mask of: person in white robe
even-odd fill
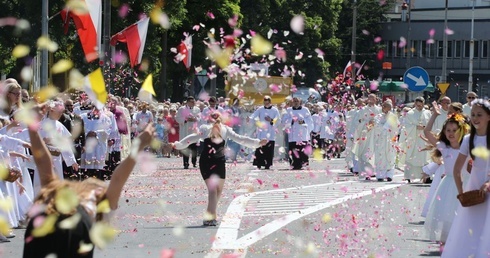
[[[72,136],[65,126],[58,121],[63,114],[64,110],[64,103],[61,101],[51,101],[48,105],[49,110],[46,117],[41,120],[39,133],[52,152],[53,154],[53,160],[54,170],[57,176],[61,179],[63,179],[63,170],[62,161],[64,160],[66,165],[76,171],[78,171],[79,167],[74,154]],[[35,168],[33,185],[35,194],[39,193],[41,186],[39,175]]]
[[[194,133],[199,129],[198,126],[199,121],[201,121],[201,110],[195,105],[195,101],[194,97],[190,96],[186,99],[186,104],[180,107],[177,112],[176,119],[179,124],[179,140],[181,140],[187,136]],[[191,161],[195,169],[197,166],[197,142],[189,145],[186,149],[181,150],[183,161],[184,169],[189,169],[189,158],[191,155]]]
[[[377,115],[375,118],[374,134],[375,133],[375,174],[378,181],[392,181],[394,175],[396,155],[396,142],[395,138],[398,133],[399,122],[397,116],[392,111],[393,105],[390,99],[382,103],[382,113]]]
[[[346,136],[346,149],[345,151],[346,155],[345,159],[350,171],[355,174],[359,174],[359,170],[358,161],[355,155],[353,148],[354,144],[354,139],[358,137],[356,137],[356,131],[359,127],[359,121],[358,116],[361,110],[364,105],[363,99],[358,99],[356,102],[357,106],[353,106],[347,113],[346,120],[346,129],[347,127]]]
[[[313,123],[310,111],[301,105],[301,99],[297,97],[293,97],[292,101],[293,105],[287,109],[283,122],[288,133],[289,149],[288,153],[289,155],[290,164],[294,170],[299,170],[309,165],[309,155],[311,154],[310,137],[310,133],[313,129]]]
[[[410,183],[414,179],[421,178],[423,172],[422,167],[428,163],[429,157],[428,152],[422,150],[425,148],[426,142],[420,137],[431,116],[431,111],[423,109],[425,101],[423,97],[417,97],[415,100],[415,108],[409,111],[406,116],[404,121],[405,131],[404,147],[405,157],[404,178]]]
[[[266,95],[263,100],[264,105],[260,107],[250,116],[250,120],[255,121],[257,128],[257,138],[262,139],[267,139],[268,143],[256,149],[255,153],[255,157],[253,161],[253,165],[259,169],[263,166],[265,169],[269,169],[273,164],[273,162],[277,124],[280,123],[280,115],[278,109],[272,105],[271,97]]]
[[[85,177],[96,177],[102,180],[104,180],[105,173],[104,168],[106,165],[106,159],[109,148],[108,143],[112,132],[117,131],[117,127],[112,117],[104,110],[100,110],[96,107],[92,107],[94,108],[88,113],[80,115],[83,123],[85,142],[81,158],[81,162],[80,166],[82,169]]]
[[[216,112],[218,112],[221,114],[223,114],[225,110],[220,106],[217,104],[217,100],[216,97],[212,96],[213,97],[210,97],[208,101],[209,105],[202,110],[201,119],[199,124],[201,125],[204,124],[209,124],[212,120],[211,115]]]
[[[359,124],[355,136],[353,149],[358,161],[358,168],[359,176],[369,181],[371,176],[372,176],[375,162],[374,158],[375,144],[375,132],[372,130],[375,124],[374,119],[377,115],[381,113],[381,109],[377,104],[377,96],[374,94],[369,94],[366,101],[367,105],[359,111],[358,116]]]
[[[4,166],[16,169],[23,174],[15,182],[11,182],[0,180],[0,191],[3,197],[12,199],[13,209],[7,212],[6,216],[8,224],[12,228],[17,228],[25,225],[28,211],[33,202],[33,189],[30,176],[25,165],[25,160],[28,158],[25,152],[25,148],[30,148],[29,142],[5,135],[6,131],[6,127],[0,129],[0,162],[2,162]],[[16,236],[11,234],[7,237]],[[28,138],[28,136],[23,138]]]
[[[449,114],[449,105],[451,104],[451,100],[449,97],[445,96],[439,101],[440,105],[439,110],[440,114],[436,119],[434,122],[433,129],[432,127],[432,132],[436,133],[436,134],[440,132],[446,119]]]

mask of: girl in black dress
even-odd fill
[[[226,140],[230,139],[240,144],[250,148],[257,148],[264,145],[268,142],[266,139],[262,140],[249,138],[249,137],[238,135],[229,127],[221,123],[220,113],[214,113],[211,116],[214,123],[203,125],[199,128],[199,133],[192,134],[177,142],[173,143],[173,147],[179,150],[184,149],[189,145],[203,139],[203,149],[201,153],[199,162],[201,174],[206,184],[208,191],[208,202],[207,211],[203,223],[204,226],[217,226],[217,205],[222,193],[226,177],[225,156],[224,152]]]

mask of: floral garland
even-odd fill
[[[490,110],[490,102],[488,100],[484,99],[476,99],[471,102],[471,104],[472,106],[477,104],[481,106],[487,108],[485,109]]]

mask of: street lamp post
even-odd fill
[[[473,83],[473,69],[474,49],[474,14],[475,4],[475,0],[471,0],[473,1],[472,9],[471,28],[470,48],[469,67],[468,86],[468,92],[470,92],[474,89],[472,89]]]

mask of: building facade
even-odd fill
[[[397,2],[391,13],[387,13],[388,21],[383,26],[383,32],[381,36],[384,41],[385,49],[384,62],[392,63],[392,69],[385,72],[386,76],[398,80],[410,66],[420,66],[427,70],[433,84],[437,85],[442,80],[444,55],[444,32],[447,36],[446,82],[451,84],[446,93],[453,100],[465,103],[465,98],[469,83],[470,49],[471,35],[473,30],[474,47],[473,70],[473,82],[472,89],[477,92],[479,96],[490,97],[490,1],[448,0],[447,9],[447,19],[446,15],[445,0],[430,1],[412,0],[409,8],[405,2]],[[443,24],[447,20],[447,30]]]

